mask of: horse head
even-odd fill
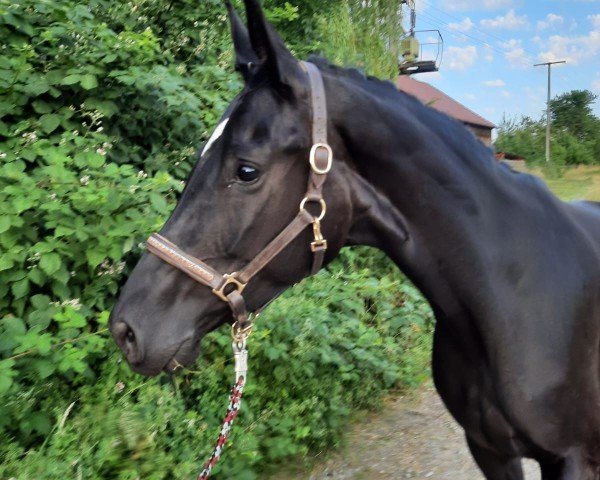
[[[229,106],[198,160],[176,207],[159,234],[187,254],[201,260],[217,272],[236,272],[243,268],[298,216],[299,206],[304,197],[311,169],[309,159],[313,145],[313,113],[311,84],[304,68],[294,57],[267,21],[257,0],[245,0],[248,28],[244,26],[232,6],[228,4],[236,56],[236,68],[244,78],[245,87]],[[147,252],[141,258],[123,288],[110,320],[111,332],[134,370],[147,376],[173,370],[173,363],[187,365],[197,358],[201,337],[233,318],[227,303],[172,265]],[[310,247],[314,232],[308,225],[248,282],[243,294],[248,311],[256,311],[291,285],[309,275],[313,253]],[[325,262],[330,261],[343,245],[352,222],[349,182],[345,179],[342,141],[331,127],[329,141],[337,153],[322,192],[322,197],[327,206],[327,216],[322,225],[322,232],[329,242]],[[309,199],[311,214],[317,216],[323,205]]]

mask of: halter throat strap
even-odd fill
[[[321,231],[321,223],[326,213],[326,204],[322,192],[323,186],[333,162],[333,152],[327,141],[327,113],[324,83],[319,69],[311,62],[302,62],[301,66],[309,78],[312,116],[312,146],[309,157],[310,170],[306,194],[300,203],[299,212],[291,222],[240,271],[227,274],[221,274],[199,259],[183,251],[176,245],[156,232],[147,241],[147,250],[162,260],[183,272],[199,283],[211,288],[213,293],[230,306],[235,320],[233,334],[247,334],[253,325],[242,294],[249,281],[312,223],[314,240],[310,245],[313,256],[311,275],[316,274],[322,266],[327,248],[327,242],[323,237]],[[320,206],[320,215],[314,216],[305,208],[310,202]]]

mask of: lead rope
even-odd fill
[[[235,367],[235,375],[236,381],[232,389],[230,396],[230,402],[218,437],[213,451],[202,472],[198,475],[197,480],[207,480],[211,474],[212,470],[219,460],[232,428],[233,423],[239,412],[244,387],[246,382],[248,353],[246,346],[247,339],[251,332],[252,324],[242,330],[237,327],[237,321],[232,327],[232,335],[233,339],[232,348],[234,353]]]

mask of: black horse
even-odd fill
[[[323,191],[329,210],[321,228],[329,242],[326,263],[345,245],[371,245],[384,250],[426,296],[436,314],[433,360],[434,382],[448,409],[464,429],[471,452],[488,480],[522,480],[521,457],[531,457],[539,461],[544,479],[600,480],[600,207],[590,203],[563,203],[533,176],[514,172],[495,161],[491,152],[460,124],[429,108],[385,82],[315,60],[324,78],[328,113],[327,131],[336,157]],[[218,271],[233,271],[247,263],[296,216],[306,183],[308,150],[311,146],[310,92],[306,74],[266,21],[257,0],[245,0],[249,31],[231,11],[237,67],[247,82],[199,159],[180,201],[161,233],[191,255],[204,259]],[[111,318],[112,333],[134,370],[150,376],[171,368],[173,358],[186,365],[196,358],[202,336],[232,318],[226,304],[180,271],[150,254],[143,255],[122,291]],[[251,311],[258,308],[309,274],[311,233],[309,227],[252,280],[245,292]]]

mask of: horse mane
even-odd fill
[[[380,79],[374,76],[367,75],[359,69],[352,67],[341,67],[333,64],[323,57],[316,56],[312,56],[307,60],[316,65],[323,71],[327,71],[336,75],[352,79],[358,82],[368,82],[370,86],[382,92],[379,93],[394,94],[401,92],[391,81]]]
[[[417,121],[430,131],[435,134],[463,160],[471,165],[492,167],[493,166],[512,172],[511,168],[504,164],[499,167],[500,162],[495,161],[492,149],[484,144],[459,121],[423,103],[417,98],[410,94],[399,89],[392,81],[379,79],[373,76],[367,75],[357,68],[340,67],[319,56],[312,56],[308,59],[323,71],[334,75],[352,80],[375,96],[386,99],[397,104],[408,112],[413,121]]]

